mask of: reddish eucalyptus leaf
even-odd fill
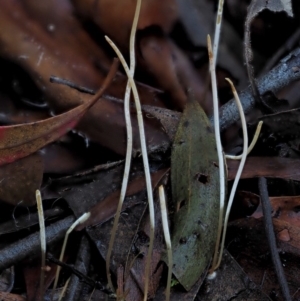
[[[67,112],[51,118],[36,122],[25,124],[9,126],[0,126],[0,165],[9,163],[33,153],[47,144],[54,141],[76,126],[77,123],[84,114],[100,97],[113,78],[117,68],[117,62],[115,61],[112,66],[111,69],[98,93],[88,101],[77,107]]]

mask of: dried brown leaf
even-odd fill
[[[241,177],[243,179],[249,178],[260,177],[279,178],[288,179],[300,181],[300,175],[299,166],[300,160],[291,158],[271,157],[248,157],[244,168]],[[234,160],[227,160],[228,174],[228,180],[233,180],[235,177],[239,163],[238,161]]]
[[[0,167],[0,199],[5,202],[15,205],[31,206],[36,204],[35,191],[40,188],[42,181],[44,168],[42,158],[37,154],[33,154],[17,161]]]
[[[103,80],[106,68],[96,68],[93,61],[81,50],[84,39],[68,44],[68,40],[60,37],[58,42],[57,35],[46,29],[37,12],[32,12],[28,2],[25,10],[21,2],[4,0],[1,4],[0,17],[0,55],[15,62],[23,68],[43,92],[50,107],[58,112],[63,112],[89,101],[89,96],[64,86],[50,83],[49,78],[53,75],[70,80],[83,86],[93,89],[97,89]],[[127,80],[125,76],[117,75],[111,87],[107,92],[111,98],[102,98],[87,114],[78,125],[78,129],[86,134],[88,138],[120,154],[125,154],[126,143],[124,115],[122,101]],[[145,125],[149,151],[168,147],[169,143],[167,136],[160,129],[160,124],[151,120],[146,120]],[[162,104],[158,97],[158,92],[145,86],[139,87],[140,98],[147,104]],[[136,113],[132,111],[134,144],[134,150],[139,150],[138,128],[135,118]],[[50,8],[54,12],[60,9],[59,2],[55,2],[55,9]],[[47,20],[47,10],[38,10]],[[66,18],[68,15],[58,13],[57,15]],[[60,19],[61,24],[66,24]],[[79,21],[75,27],[79,26]]]
[[[78,13],[93,21],[109,36],[120,46],[123,47],[128,45],[130,31],[131,29],[136,3],[135,1],[125,0],[121,2],[117,0],[100,0],[96,1],[92,0],[72,0],[73,3]],[[162,1],[158,0],[146,0],[142,2],[141,9],[137,28],[138,30],[153,26],[159,26],[165,32],[169,32],[177,18],[177,4],[175,0],[166,0]]]

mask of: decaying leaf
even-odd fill
[[[119,45],[123,46],[128,44],[130,31],[132,24],[136,2],[137,1],[125,0],[121,2],[117,0],[101,0],[97,1],[91,0],[71,0],[78,13],[89,19],[93,20],[99,27]],[[158,26],[165,32],[170,31],[177,18],[177,10],[178,10],[176,1],[172,0],[167,0],[163,1],[157,0],[146,0],[142,2],[139,20],[136,28],[139,30],[152,26]]]
[[[278,197],[270,197],[270,201],[272,208],[273,215],[277,220],[281,220],[287,222],[293,226],[300,227],[300,216],[299,212],[300,204],[300,197],[298,196],[280,196]],[[259,206],[252,216],[256,218],[259,218],[263,216],[261,206]]]
[[[285,179],[289,179],[293,180],[300,181],[300,175],[299,166],[300,160],[292,158],[270,157],[248,157],[240,179],[245,179],[257,177],[280,178]],[[233,180],[235,177],[238,168],[239,162],[235,160],[227,160],[228,174],[228,180]]]
[[[36,190],[39,189],[42,182],[44,167],[41,157],[37,154],[33,154],[14,162],[10,163],[0,167],[0,199],[5,202],[15,205],[19,204],[22,206],[30,206],[36,204],[35,193]]]
[[[36,85],[44,94],[50,108],[56,112],[64,112],[89,101],[90,96],[65,86],[51,83],[49,79],[51,75],[67,79],[83,86],[96,90],[103,81],[107,68],[102,66],[102,59],[93,51],[88,51],[87,46],[84,51],[82,45],[88,44],[89,37],[87,33],[80,40],[58,37],[64,22],[61,18],[66,17],[60,7],[66,1],[53,1],[50,9],[46,6],[38,11],[31,11],[31,5],[27,4],[25,10],[21,1],[1,1],[0,20],[0,28],[10,28],[10,30],[0,30],[0,56],[10,60],[21,66],[34,81]],[[115,78],[111,87],[107,90],[107,94],[117,100],[113,102],[112,98],[103,98],[93,106],[93,110],[88,110],[78,125],[77,129],[84,133],[92,141],[101,144],[119,154],[124,154],[126,149],[125,121],[122,103],[116,101],[123,99],[127,78],[119,74]],[[160,131],[160,124],[152,119],[145,119],[145,127],[148,144],[148,152],[169,147],[169,142],[164,132]],[[143,104],[162,104],[160,93],[144,85],[139,85],[139,91]],[[134,144],[134,150],[139,150],[139,137],[135,110],[131,111],[133,128]],[[78,33],[77,28],[81,26],[78,20],[72,20],[77,24],[68,28],[69,32]],[[59,17],[60,23],[56,18],[46,21],[49,11]],[[95,58],[101,67],[96,69],[94,62],[91,58]]]
[[[120,194],[120,189],[110,194],[105,199],[93,206],[90,210],[91,215],[89,219],[82,224],[78,225],[77,230],[81,230],[87,227],[94,226],[103,223],[108,220],[112,218],[115,214],[119,200]],[[141,176],[143,177],[134,178],[128,185],[126,196],[127,197],[133,196],[146,188],[145,176]],[[152,174],[151,177],[153,187],[156,187],[161,180],[166,174],[170,170],[167,168],[158,171]],[[126,202],[123,206],[122,211],[123,211],[132,206],[134,206],[135,202]]]
[[[115,61],[105,81],[97,94],[88,101],[81,105],[65,113],[40,121],[26,124],[0,127],[0,165],[9,163],[33,153],[47,144],[56,140],[74,127],[83,115],[100,97],[115,75],[118,64]]]
[[[247,18],[250,22],[261,12],[266,9],[267,9],[274,12],[278,12],[282,11],[285,12],[291,17],[293,16],[292,5],[291,0],[269,0],[265,1],[257,0],[252,0],[252,1],[248,9],[248,14]]]
[[[206,279],[205,283],[200,289],[198,296],[198,300],[205,301],[233,300],[238,301],[258,301],[256,300],[265,301],[271,301],[271,299],[261,291],[260,287],[255,285],[242,269],[236,261],[230,254],[226,249],[224,252],[222,263],[217,276],[214,280],[210,280]]]
[[[219,171],[217,163],[218,161],[215,138],[208,119],[198,103],[193,100],[189,101],[180,121],[173,148],[171,162],[171,175],[173,200],[176,211],[174,215],[172,240],[173,258],[174,265],[173,272],[181,284],[188,290],[193,286],[200,277],[204,277],[212,256],[216,239],[219,210]]]
[[[289,16],[293,17],[292,9],[292,5],[290,0],[270,0],[264,1],[256,0],[252,0],[249,6],[246,20],[245,25],[244,39],[245,49],[245,60],[250,84],[255,101],[259,104],[268,112],[274,112],[267,104],[263,102],[254,77],[254,72],[252,64],[253,55],[251,47],[251,32],[250,30],[251,24],[255,17],[261,12],[266,9],[276,12],[282,11],[286,12]]]
[[[300,200],[299,196],[281,196],[279,197],[270,197],[270,201],[272,208],[273,223],[275,230],[277,241],[281,248],[284,251],[298,255],[300,254],[300,221],[299,208]],[[260,204],[251,217],[260,221],[263,219],[263,214],[262,209]],[[256,222],[254,221],[249,223],[249,228]],[[241,220],[240,223],[244,223]],[[257,223],[260,225],[260,222]]]
[[[144,111],[152,115],[159,120],[162,125],[164,130],[167,134],[171,141],[174,139],[179,122],[181,115],[179,112],[163,108],[148,105],[144,105],[143,107],[142,105],[143,112]]]
[[[275,270],[271,260],[265,232],[263,219],[255,219],[251,217],[247,219],[240,219],[230,223],[228,230],[228,250],[241,266],[249,278],[267,295],[272,296],[276,295],[277,300],[284,300],[281,295],[279,284],[274,280],[276,277]],[[294,296],[293,300],[297,300],[300,298],[297,295],[300,282],[298,277],[299,273],[299,240],[300,236],[299,227],[293,227],[288,223],[273,217],[274,229],[277,239],[277,244],[278,248],[287,280],[289,285],[290,293]],[[281,241],[278,237],[282,231],[286,232],[286,236],[290,237],[289,241]]]
[[[138,61],[142,67],[155,78],[155,80],[161,89],[167,92],[171,99],[173,107],[181,111],[184,109],[187,100],[186,89],[192,89],[196,99],[201,100],[206,99],[202,97],[204,90],[205,84],[190,62],[179,48],[169,39],[159,34],[145,32],[145,34],[141,33],[137,45],[140,55],[137,57]],[[201,104],[206,113],[209,109],[204,100]]]

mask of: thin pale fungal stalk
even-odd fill
[[[255,146],[260,134],[263,123],[263,121],[260,121],[257,126],[254,137],[253,138],[251,143],[248,148],[247,153],[248,156],[250,152],[251,152],[254,147]],[[242,158],[242,154],[237,156],[233,155],[227,155],[226,153],[225,158],[227,159],[236,160],[240,160]]]
[[[116,234],[123,203],[125,198],[128,182],[131,163],[132,152],[133,142],[132,127],[130,113],[130,100],[131,88],[130,81],[128,80],[125,92],[124,103],[124,111],[126,127],[127,137],[127,144],[124,171],[119,201],[112,229],[107,253],[106,258],[106,270],[108,285],[113,291],[114,289],[113,284],[111,279],[110,268],[110,261]],[[130,36],[130,74],[132,78],[134,76],[135,66],[135,41],[136,29],[140,11],[141,4],[141,0],[137,0],[136,8]]]
[[[218,97],[216,76],[215,69],[214,57],[212,51],[211,40],[209,34],[207,37],[208,49],[210,68],[212,88],[213,99],[214,121],[214,126],[216,141],[217,150],[219,163],[219,170],[220,192],[220,208],[218,228],[217,232],[217,236],[212,266],[215,266],[217,261],[218,255],[219,245],[221,237],[223,220],[224,209],[225,203],[225,167],[224,156],[222,146],[220,133],[219,118]]]
[[[172,270],[173,263],[172,254],[172,248],[170,234],[168,222],[167,210],[165,197],[164,186],[160,184],[159,189],[159,195],[160,203],[162,218],[162,222],[164,234],[165,241],[167,249],[168,261],[168,275],[167,279],[166,296],[166,301],[170,301],[170,292],[171,286]]]
[[[230,85],[239,110],[241,121],[243,133],[243,151],[241,161],[232,187],[227,207],[224,221],[224,225],[221,245],[217,265],[212,267],[213,270],[217,269],[220,265],[222,258],[227,228],[228,221],[231,208],[236,189],[243,169],[247,156],[248,137],[246,121],[242,105],[240,101],[239,97],[233,84],[231,80],[227,78],[226,79]]]
[[[39,221],[40,232],[41,248],[41,267],[40,286],[40,300],[43,300],[44,282],[45,273],[46,257],[46,240],[45,225],[43,209],[42,201],[40,191],[36,189],[36,197],[38,213]]]
[[[223,13],[224,0],[219,0],[218,7],[216,22],[214,38],[213,49],[214,64],[216,65],[217,61],[217,57],[219,44],[221,29]]]
[[[149,286],[149,282],[150,264],[153,247],[154,236],[155,220],[154,206],[151,179],[149,164],[148,160],[145,133],[142,113],[141,106],[137,89],[134,81],[130,74],[130,71],[126,62],[123,56],[115,44],[106,36],[105,37],[106,39],[111,46],[114,50],[119,58],[122,65],[130,82],[130,83],[134,97],[136,107],[140,138],[141,147],[145,174],[148,199],[149,206],[150,224],[150,237],[149,246],[145,271],[145,280],[144,301],[146,301],[148,293]]]
[[[62,248],[59,259],[59,261],[63,261],[63,258],[65,250],[69,235],[76,227],[78,225],[86,221],[90,216],[91,215],[90,212],[86,212],[88,213],[85,213],[74,222],[67,231],[65,236]],[[60,266],[57,266],[56,274],[53,287],[52,295],[52,297],[57,286],[58,281],[61,268]]]
[[[60,294],[58,301],[61,301],[63,298],[65,294],[70,281],[71,277],[69,277],[64,286]]]

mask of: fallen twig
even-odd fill
[[[300,79],[300,74],[299,70],[300,62],[300,48],[298,48],[281,60],[279,64],[259,80],[257,84],[259,91],[261,95],[269,91],[275,93],[292,82]],[[220,112],[220,129],[224,130],[235,122],[239,120],[239,114],[235,104],[234,99],[233,99],[221,107]],[[249,113],[252,108],[254,107],[255,103],[254,96],[253,98],[251,88],[247,88],[247,89],[240,93],[239,95],[245,114]],[[211,117],[211,121],[213,124],[213,117]]]
[[[71,266],[60,261],[56,259],[51,255],[48,254],[47,257],[47,261],[51,262],[70,271],[74,274],[82,281],[87,284],[100,290],[107,294],[112,295],[114,295],[112,291],[106,288],[101,282],[97,281],[95,281],[89,277],[83,274],[79,271]]]
[[[65,236],[59,259],[61,262],[63,259],[63,258],[65,250],[69,235],[76,227],[78,225],[82,223],[87,220],[90,216],[90,212],[87,212],[82,215],[70,226],[65,235]],[[53,291],[52,296],[57,286],[58,281],[60,272],[60,267],[58,267],[56,273],[53,287]]]
[[[39,231],[32,234],[23,239],[21,239],[14,243],[4,248],[0,251],[0,272],[11,266],[14,265],[28,257],[35,258],[33,257],[37,256],[40,249],[40,235]],[[48,244],[57,241],[63,237],[66,231],[70,226],[75,219],[75,216],[69,216],[47,227],[46,228],[46,241]]]
[[[282,265],[278,252],[277,248],[276,241],[272,219],[271,212],[271,207],[267,187],[267,182],[265,178],[261,177],[258,182],[259,186],[259,190],[261,201],[264,217],[264,222],[266,234],[269,246],[272,259],[283,296],[285,301],[292,301],[290,294],[288,286]]]

